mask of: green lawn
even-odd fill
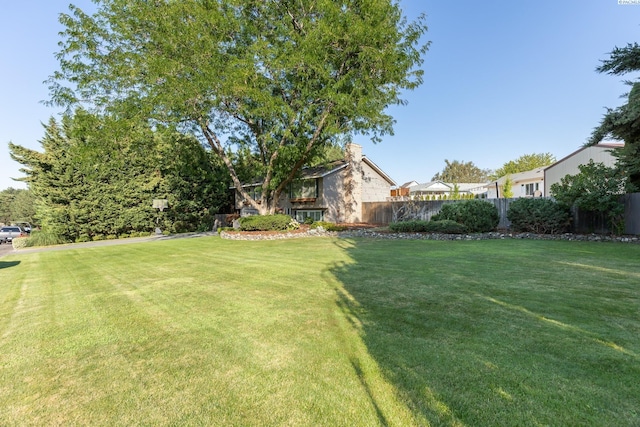
[[[0,258],[0,425],[408,426],[412,425],[453,426],[640,426],[640,244],[508,240],[496,241],[388,241],[321,238],[255,242],[229,241],[211,237],[16,255]]]

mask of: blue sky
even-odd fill
[[[640,40],[640,5],[619,5],[617,0],[484,0],[401,0],[401,6],[410,18],[426,12],[429,30],[425,38],[432,43],[424,59],[424,85],[405,95],[409,105],[390,109],[396,120],[395,133],[374,146],[366,136],[354,139],[363,146],[364,153],[400,184],[412,180],[427,182],[445,166],[445,159],[472,162],[480,168],[495,169],[524,154],[549,152],[559,159],[580,148],[605,113],[605,107],[616,107],[625,101],[619,97],[628,90],[622,81],[636,76],[619,77],[596,73],[595,69],[612,49]],[[25,188],[24,184],[10,179],[21,176],[18,164],[9,158],[8,141],[34,149],[40,149],[39,140],[45,135],[41,124],[59,112],[41,104],[48,96],[47,86],[43,82],[58,67],[54,57],[61,28],[57,18],[72,3],[86,10],[94,10],[94,5],[88,0],[48,0],[35,7],[29,2],[2,1],[3,12],[0,20],[0,190],[8,187]]]

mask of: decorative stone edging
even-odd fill
[[[397,233],[383,232],[367,229],[360,229],[337,232],[329,232],[315,229],[304,232],[290,232],[263,234],[253,234],[221,231],[220,238],[235,240],[277,240],[310,237],[322,237],[329,236],[343,238],[360,237],[364,238],[418,240],[452,240],[461,241],[501,239],[560,240],[571,241],[619,242],[640,244],[640,236],[615,236],[592,234],[573,234],[569,233],[557,234],[550,234],[495,232],[471,234],[448,234],[426,233]]]
[[[220,237],[224,239],[235,240],[245,240],[249,241],[258,240],[278,240],[298,238],[314,237],[337,236],[339,233],[315,229],[311,229],[303,232],[292,232],[270,233],[264,233],[256,232],[255,234],[251,233],[220,231]]]

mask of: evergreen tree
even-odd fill
[[[10,144],[11,154],[14,159],[26,167],[22,169],[36,199],[38,217],[42,220],[43,229],[68,241],[82,241],[152,232],[159,214],[152,206],[152,199],[169,199],[170,209],[161,215],[163,219],[162,228],[171,231],[193,231],[197,229],[210,229],[213,223],[212,215],[229,202],[229,180],[221,177],[221,167],[216,168],[209,155],[194,138],[187,137],[169,128],[159,127],[153,130],[143,123],[133,127],[130,123],[77,111],[73,117],[65,116],[60,125],[52,119],[45,128],[41,152]]]
[[[640,83],[626,82],[633,87],[628,95],[627,103],[615,109],[608,109],[599,126],[595,128],[587,145],[597,144],[605,139],[610,138],[624,141],[624,147],[614,150],[613,153],[618,159],[617,165],[627,176],[631,185],[630,191],[637,191],[640,187]],[[612,51],[608,60],[604,60],[602,65],[596,71],[617,75],[621,75],[640,70],[640,47],[636,42],[623,48],[616,48]]]

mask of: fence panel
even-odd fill
[[[632,194],[627,194],[625,197],[625,234],[636,235],[640,235],[640,193],[634,193]]]
[[[413,218],[425,220],[430,220],[432,216],[438,213],[443,203],[455,203],[455,201],[444,201],[440,200],[426,201],[405,200],[405,201],[371,202],[363,203],[363,222],[374,224],[388,224],[394,222]],[[610,232],[606,219],[603,215],[595,214],[574,209],[572,213],[573,217],[573,232],[580,233],[599,233],[606,234]],[[624,195],[625,213],[625,234],[634,235],[640,235],[640,193]],[[507,217],[508,208],[511,202],[518,199],[487,199],[487,201],[494,203],[499,212],[500,218],[498,229],[508,229],[511,224]]]

